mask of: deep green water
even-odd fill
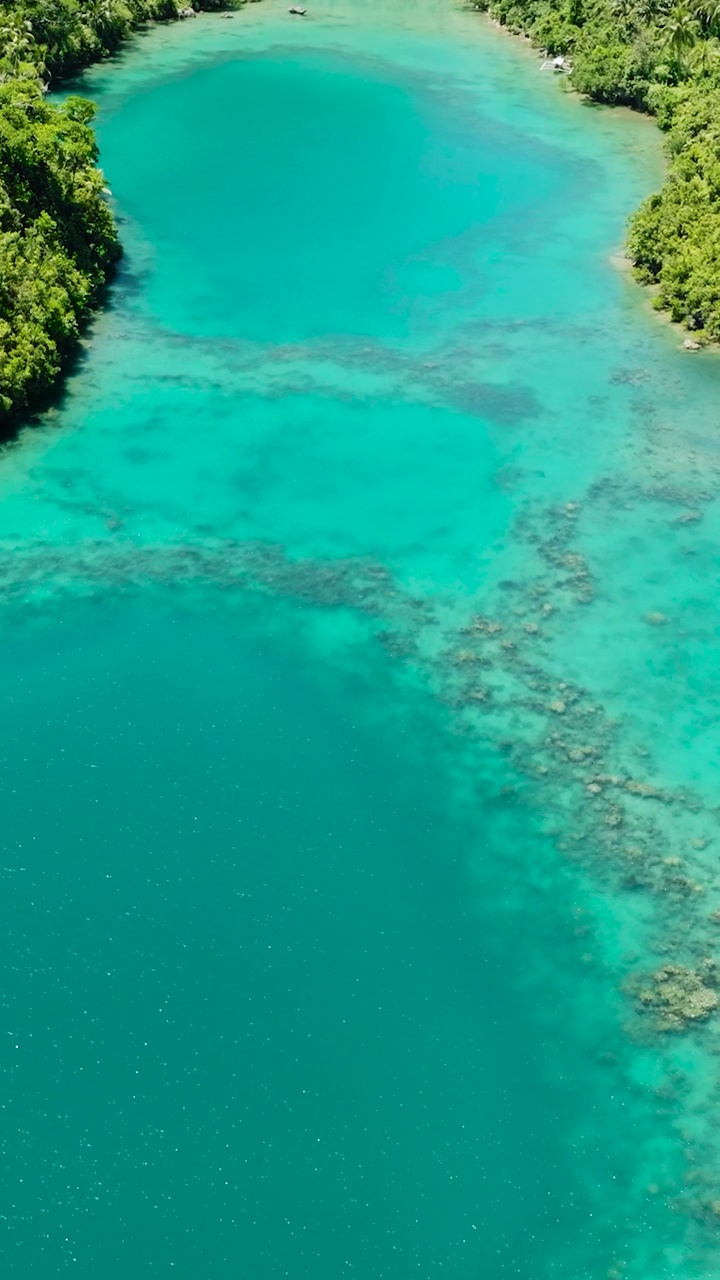
[[[123,273],[62,404],[0,456],[4,966],[2,1263],[9,1276],[411,1280],[717,1280],[717,1036],[713,1022],[669,1036],[622,991],[628,977],[669,961],[695,968],[714,957],[717,899],[717,357],[684,355],[633,284],[609,264],[629,212],[660,178],[659,142],[649,122],[586,107],[564,94],[523,48],[446,4],[324,1],[303,24],[271,0],[227,20],[206,17],[149,35],[83,85],[99,101],[102,156],[128,250]]]

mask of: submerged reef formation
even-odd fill
[[[644,979],[638,978],[628,984],[641,1010],[651,1010],[655,1014],[657,1025],[661,1030],[682,1030],[690,1023],[705,1019],[716,1010],[720,999],[716,991],[717,965],[713,959],[705,960],[699,970],[693,970],[677,964],[665,964]]]
[[[69,550],[61,547],[35,547],[24,553],[0,548],[0,597],[32,599],[34,589],[44,596],[49,585],[56,592],[86,593],[109,588],[114,590],[154,583],[180,587],[198,581],[226,588],[265,588],[276,594],[319,607],[348,607],[373,615],[383,614],[389,591],[393,590],[391,575],[383,566],[368,559],[315,561],[291,560],[280,546],[255,542],[240,543],[229,540],[202,544],[145,546],[121,542],[89,541]],[[17,568],[22,561],[24,581],[18,581]]]
[[[720,932],[720,899],[717,876],[719,812],[693,787],[668,779],[654,760],[652,743],[638,739],[629,719],[617,714],[562,656],[565,637],[601,603],[608,609],[604,576],[594,559],[584,527],[592,521],[614,521],[618,509],[640,500],[651,505],[666,528],[677,529],[679,538],[697,537],[703,521],[677,521],[678,514],[705,510],[713,492],[705,472],[703,485],[663,480],[657,467],[640,489],[615,476],[592,485],[586,493],[560,504],[520,508],[512,536],[518,572],[475,599],[409,590],[385,565],[368,557],[337,559],[297,558],[279,544],[218,538],[183,544],[145,544],[127,539],[120,521],[112,522],[105,537],[71,546],[42,543],[0,546],[0,599],[30,606],[56,596],[137,590],[156,583],[182,592],[206,584],[228,593],[259,591],[296,602],[302,610],[347,610],[364,618],[377,642],[400,664],[420,673],[447,708],[452,725],[471,750],[473,741],[491,744],[507,758],[519,783],[501,799],[503,804],[521,804],[542,815],[544,826],[563,858],[589,874],[608,900],[632,903],[637,922],[620,972],[607,973],[624,993],[624,1025],[629,1041],[668,1058],[667,1077],[673,1079],[673,1046],[684,1038],[711,1061],[720,1049],[720,986],[716,958]],[[689,1158],[687,1186],[679,1188],[658,1177],[658,1187],[702,1229],[714,1219],[710,1205],[720,1201],[718,1154],[706,1086],[684,1080],[683,1106],[671,1122],[691,1111],[696,1137],[683,1139]],[[661,646],[671,639],[676,623],[665,609],[640,611],[637,626],[649,627]],[[603,965],[590,924],[582,921],[584,965]]]
[[[580,536],[583,518],[628,501],[628,488],[612,480],[595,486],[580,500],[520,512],[514,532],[523,572],[498,584],[482,610],[453,596],[412,592],[381,563],[371,558],[319,559],[293,557],[279,544],[216,538],[197,543],[153,545],[131,542],[114,525],[106,538],[66,547],[46,544],[0,546],[0,599],[30,608],[55,596],[142,590],[149,583],[183,591],[201,583],[229,593],[259,591],[296,602],[302,610],[345,609],[363,617],[378,643],[398,662],[421,674],[448,710],[453,727],[472,749],[473,740],[493,745],[511,762],[519,786],[501,797],[503,804],[522,804],[543,815],[545,828],[563,857],[588,872],[607,897],[638,903],[634,944],[615,979],[625,996],[625,1031],[631,1042],[667,1057],[665,1086],[674,1099],[681,1082],[684,1107],[667,1111],[673,1124],[692,1112],[695,1132],[682,1135],[688,1158],[687,1186],[678,1188],[659,1175],[655,1190],[684,1212],[699,1234],[692,1246],[699,1258],[711,1245],[703,1234],[717,1217],[712,1206],[720,1203],[717,1150],[706,1087],[691,1081],[673,1064],[672,1045],[691,1036],[697,1053],[720,1053],[720,974],[715,958],[720,917],[717,877],[718,813],[695,791],[662,778],[651,751],[575,674],[558,668],[556,645],[573,618],[581,618],[602,596],[602,581]],[[575,930],[583,939],[583,965],[599,964],[590,922],[580,921]],[[661,638],[671,623],[651,620]],[[671,499],[664,493],[651,499],[661,507]],[[685,492],[671,495],[677,506],[688,499]]]

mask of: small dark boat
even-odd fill
[[[305,16],[307,13],[307,9],[296,6],[293,6],[289,8],[288,12],[293,15],[300,16]]]

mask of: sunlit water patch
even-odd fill
[[[8,911],[8,1216],[14,1274],[149,1275],[546,1277],[558,1280],[709,1280],[717,1274],[716,1039],[716,779],[714,552],[718,514],[714,357],[688,361],[609,262],[628,212],[659,178],[658,144],[648,122],[583,107],[477,16],[423,4],[327,5],[299,23],[271,0],[227,20],[210,17],[154,33],[85,84],[99,98],[102,154],[128,250],[121,278],[62,405],[2,456],[0,523]]]

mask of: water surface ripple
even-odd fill
[[[62,403],[0,456],[0,577],[4,808],[4,1260],[8,1275],[330,1280],[349,1276],[461,1280],[715,1280],[720,1272],[718,1146],[718,714],[716,563],[720,525],[716,355],[686,356],[627,277],[610,267],[629,212],[659,179],[659,142],[650,122],[573,101],[528,53],[475,16],[440,3],[321,0],[302,23],[268,0],[226,19],[208,16],[151,33],[84,82],[99,104],[102,154],[128,251],[121,277]]]

